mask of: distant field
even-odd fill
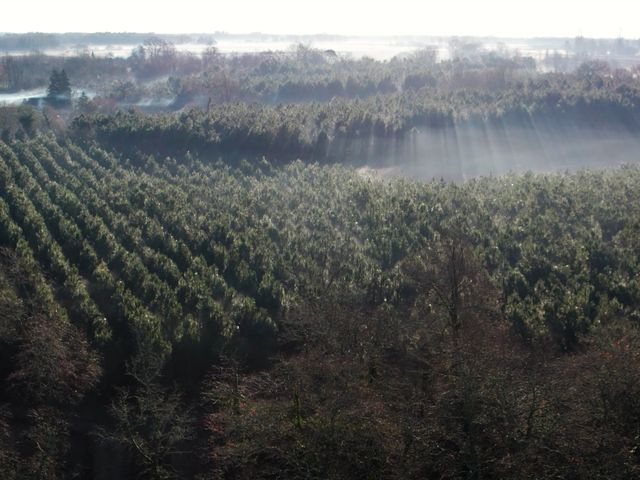
[[[290,50],[291,46],[297,43],[309,44],[315,48],[323,50],[333,50],[338,54],[356,57],[370,57],[377,60],[388,60],[398,55],[408,54],[420,48],[431,47],[437,49],[439,60],[448,59],[450,55],[449,45],[450,39],[437,37],[357,37],[327,40],[307,39],[303,37],[299,39],[274,37],[273,39],[267,40],[260,38],[223,38],[216,41],[215,45],[222,54],[235,54]],[[48,55],[73,56],[84,53],[91,53],[103,57],[111,55],[122,58],[128,57],[139,44],[87,44],[65,45],[53,48],[44,48],[39,51]],[[551,41],[545,44],[540,44],[521,39],[500,41],[492,39],[487,41],[479,41],[486,49],[494,49],[498,46],[510,51],[517,51],[524,55],[541,58],[548,49],[564,52],[561,42]],[[176,43],[177,50],[198,54],[210,45],[208,43]],[[23,54],[27,52],[18,50],[5,52],[11,54]]]

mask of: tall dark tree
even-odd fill
[[[60,71],[54,69],[50,77],[50,81],[48,89],[48,98],[51,103],[61,106],[69,104],[71,99],[71,88],[69,79],[64,69]]]

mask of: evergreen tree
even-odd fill
[[[71,91],[70,82],[64,69],[60,71],[54,69],[52,72],[48,89],[48,98],[50,102],[60,105],[69,103],[71,98]]]
[[[93,103],[91,101],[84,91],[82,91],[80,97],[78,98],[76,107],[78,111],[85,113],[90,113],[94,107]]]

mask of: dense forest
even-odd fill
[[[197,476],[204,478],[514,478],[628,478],[638,474],[637,444],[640,425],[639,333],[640,273],[638,234],[640,169],[633,167],[594,173],[512,176],[454,184],[375,180],[343,167],[295,162],[279,167],[266,160],[229,165],[193,156],[121,158],[95,145],[44,135],[0,144],[0,216],[2,311],[2,471],[17,478],[122,477],[135,473],[151,478]]]
[[[0,108],[0,474],[5,479],[129,478],[258,479],[624,479],[640,477],[640,166],[633,164],[599,170],[478,177],[462,182],[382,177],[358,167],[391,144],[410,141],[419,132],[468,127],[505,133],[497,139],[507,144],[514,125],[539,136],[539,127],[639,134],[640,84],[636,71],[588,60],[564,71],[540,71],[532,58],[481,51],[475,45],[456,43],[460,56],[440,62],[429,48],[388,62],[348,58],[300,45],[288,52],[223,56],[212,46],[198,56],[175,51],[167,36],[143,43],[129,58],[55,57],[39,54],[3,57],[0,78],[7,89],[49,86],[50,94],[86,86],[101,90],[97,96]],[[62,36],[0,36],[0,44],[39,42],[66,41]],[[160,112],[134,106],[143,98],[170,98]],[[105,36],[113,41],[140,41],[140,35]]]

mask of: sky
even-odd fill
[[[613,37],[640,38],[640,0],[171,0],[6,0],[0,10],[0,32],[80,32],[115,31],[170,33],[212,33],[218,31],[237,33],[261,32],[279,34],[406,35],[425,35],[444,36],[455,35],[517,37],[549,36],[570,37],[581,35],[588,37]]]

